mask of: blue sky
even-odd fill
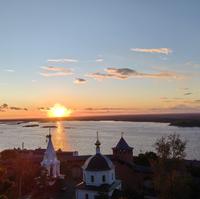
[[[0,3],[0,23],[1,27],[0,40],[0,100],[1,104],[6,103],[13,106],[28,107],[51,106],[55,103],[60,103],[75,109],[84,109],[91,106],[93,109],[105,107],[110,108],[122,108],[137,109],[137,113],[155,109],[172,111],[173,108],[179,107],[184,110],[190,111],[197,110],[199,106],[198,101],[200,97],[199,89],[200,55],[200,28],[199,24],[200,14],[199,10],[200,6],[200,1],[170,0],[166,1],[150,0],[128,0],[124,1],[120,0],[72,0],[25,1],[20,0],[16,1],[7,0]],[[52,73],[55,75],[44,76],[44,73]],[[0,115],[5,115],[7,111],[2,111]],[[174,98],[181,98],[178,102]],[[127,68],[133,71],[122,70]],[[168,102],[161,101],[166,98]],[[191,94],[186,95],[186,91]]]

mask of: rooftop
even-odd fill
[[[122,136],[117,144],[113,149],[126,150],[132,150],[133,148],[129,146],[123,137],[124,136]]]
[[[110,159],[107,157],[99,153],[96,154],[88,158],[84,164],[82,168],[85,170],[92,171],[102,171],[109,170],[113,168],[113,165]]]

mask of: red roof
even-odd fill
[[[132,150],[133,148],[129,146],[123,137],[121,137],[121,138],[116,146],[115,148],[114,146],[114,149],[125,150]]]

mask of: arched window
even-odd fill
[[[91,182],[94,182],[94,177],[95,176],[91,175]]]
[[[89,197],[87,193],[85,195],[85,199],[89,199]]]
[[[106,180],[106,176],[104,174],[102,177],[102,182],[105,182]]]

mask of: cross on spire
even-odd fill
[[[49,128],[49,136],[51,136],[51,128]]]
[[[46,139],[46,142],[49,141],[51,139],[51,128],[49,128],[49,134],[48,135],[46,135],[46,138],[48,138]],[[47,139],[49,139],[47,140]]]
[[[100,148],[101,142],[100,144],[98,132],[97,130],[97,140],[95,144],[96,146],[96,153],[100,153]]]
[[[121,136],[123,139],[124,132],[121,132]]]

